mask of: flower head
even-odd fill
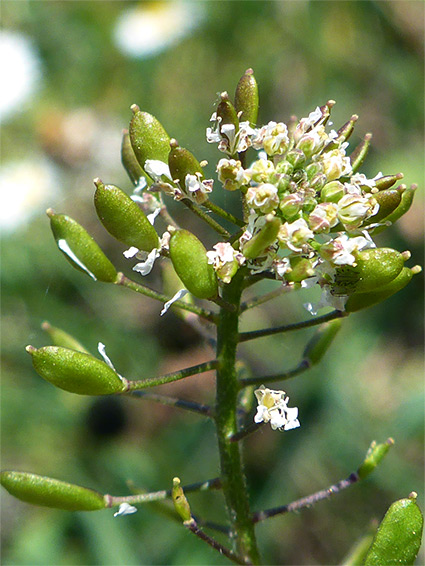
[[[258,403],[257,412],[254,418],[255,423],[265,422],[266,423],[270,422],[272,429],[287,430],[299,427],[300,423],[298,419],[298,407],[288,408],[289,397],[285,397],[286,393],[283,391],[268,389],[263,385],[254,392]]]

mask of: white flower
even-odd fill
[[[265,422],[266,423],[270,422],[272,430],[290,430],[299,427],[300,423],[298,419],[298,407],[288,408],[289,397],[285,397],[286,393],[283,391],[268,389],[263,385],[254,392],[258,403],[257,412],[254,418],[255,423]]]
[[[362,196],[354,194],[345,194],[338,202],[338,218],[344,225],[346,229],[353,230],[360,227],[364,220],[371,216],[375,215],[379,209],[379,205],[374,197],[370,195]]]
[[[323,308],[327,307],[331,307],[339,311],[345,311],[345,305],[348,299],[348,295],[335,295],[333,294],[329,285],[324,285],[322,288],[322,294],[318,302],[319,303],[307,303],[303,305],[310,314],[314,316],[317,315],[318,311]]]
[[[154,248],[148,253],[143,251],[139,251],[136,255],[140,258],[145,256],[145,260],[135,265],[132,269],[137,272],[144,276],[148,275],[151,271],[153,267],[155,260],[159,257],[160,253],[159,249]],[[131,250],[134,248],[130,248]]]
[[[275,168],[273,162],[267,158],[267,154],[264,152],[260,152],[259,157],[246,171],[253,181],[257,183],[263,183],[268,182],[270,178],[275,172]]]
[[[280,243],[295,252],[302,252],[303,250],[302,246],[307,243],[309,239],[314,238],[314,234],[309,228],[305,220],[303,219],[299,219],[291,223],[286,222],[279,228],[278,239]]]
[[[126,502],[120,504],[119,509],[118,511],[114,513],[114,517],[123,516],[137,512],[137,508],[131,505]]]
[[[246,201],[249,206],[255,209],[259,209],[263,214],[267,214],[273,211],[279,204],[279,198],[277,188],[270,183],[266,183],[253,187],[249,187],[246,194]]]
[[[221,183],[223,183],[224,189],[232,191],[238,189],[249,182],[250,178],[246,171],[242,167],[241,162],[238,160],[222,158],[218,161],[217,168],[218,178]]]
[[[208,199],[207,194],[212,192],[213,180],[201,179],[201,174],[199,173],[195,175],[187,174],[185,178],[185,187],[189,194],[198,204],[202,204],[204,202]]]
[[[271,120],[269,123],[261,128],[256,136],[253,140],[253,147],[256,149],[264,149],[269,156],[280,155],[286,152],[289,146],[288,128],[283,122],[277,123]]]
[[[221,242],[213,246],[215,251],[207,251],[208,263],[213,265],[218,277],[225,283],[230,283],[231,280],[240,266],[246,261],[243,255],[235,250],[230,243]]]
[[[360,236],[350,238],[347,234],[342,234],[321,247],[320,253],[321,257],[335,265],[355,265],[355,257],[352,252],[354,252],[369,248],[376,247],[370,236],[367,238]]]
[[[350,174],[352,170],[351,164],[349,158],[345,156],[345,150],[341,145],[341,148],[335,149],[322,154],[320,162],[323,168],[323,173],[327,176],[327,180],[331,181],[340,177],[345,176]]]

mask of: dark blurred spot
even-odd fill
[[[102,397],[94,400],[86,415],[85,423],[91,437],[96,440],[105,440],[119,435],[125,428],[127,423],[127,419],[125,409],[122,400],[116,397]]]

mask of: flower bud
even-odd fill
[[[183,189],[185,186],[185,179],[188,174],[193,175],[200,174],[202,179],[204,176],[202,168],[199,162],[193,154],[188,150],[179,146],[176,140],[172,139],[170,142],[171,150],[168,156],[168,163],[173,182],[174,181],[178,181]]]
[[[337,333],[341,327],[342,321],[339,319],[323,323],[316,331],[306,346],[303,355],[303,359],[308,361],[311,366],[319,363],[329,348]]]
[[[286,154],[285,158],[294,168],[295,169],[302,167],[306,160],[306,156],[305,155],[301,149],[296,148],[291,150]]]
[[[191,513],[190,506],[184,494],[184,492],[180,484],[181,483],[179,478],[175,477],[173,479],[172,496],[172,500],[174,504],[175,509],[183,521],[189,521],[191,518]]]
[[[286,195],[280,200],[279,207],[284,218],[289,221],[295,217],[301,209],[303,205],[304,201],[303,197],[298,193],[291,193]]]
[[[420,548],[423,528],[423,516],[416,502],[417,494],[413,491],[408,498],[401,499],[395,502],[390,506],[378,528],[377,532],[365,558],[364,565],[369,566],[392,565],[413,565]]]
[[[193,234],[186,230],[176,230],[171,236],[169,246],[170,255],[175,271],[187,289],[195,296],[202,299],[214,298],[217,294],[217,278],[213,266],[208,263],[207,251],[198,238]]]
[[[62,214],[55,214],[52,209],[48,209],[47,214],[50,219],[51,227],[54,237],[59,248],[65,256],[68,261],[77,269],[86,273],[95,280],[99,280],[105,282],[115,282],[117,277],[117,273],[115,268],[94,240],[81,225],[71,218]]]
[[[48,333],[53,343],[53,345],[75,350],[89,354],[88,350],[76,339],[72,336],[63,330],[53,326],[48,322],[44,321],[41,326],[43,330]]]
[[[88,354],[66,348],[55,346],[48,346],[37,349],[32,346],[27,346],[26,350],[32,357],[33,365],[36,371],[42,378],[56,386],[69,392],[84,395],[104,395],[122,392],[126,390],[127,381],[119,376],[109,365]]]
[[[360,168],[364,161],[369,150],[370,144],[372,138],[372,134],[368,132],[364,137],[362,141],[356,147],[350,155],[349,158],[351,164],[352,172],[353,174]]]
[[[130,141],[137,160],[143,169],[147,159],[167,162],[169,150],[169,143],[170,139],[164,128],[156,118],[147,112],[142,112],[137,105],[132,105],[133,116],[129,128]]]
[[[100,179],[95,179],[94,182],[96,189],[94,199],[95,207],[100,220],[108,232],[118,240],[129,246],[133,246],[144,251],[149,252],[153,249],[158,247],[159,243],[159,238],[154,228],[138,205],[123,191],[114,185],[104,185]]]
[[[289,282],[296,282],[298,283],[310,277],[314,276],[315,272],[312,266],[312,260],[299,256],[292,256],[290,259],[290,264],[291,270],[284,274],[284,279]]]
[[[242,121],[248,121],[250,124],[255,125],[257,121],[259,103],[258,86],[252,69],[248,69],[240,79],[236,88],[235,97],[235,108],[241,122]]]
[[[337,268],[335,273],[333,290],[336,294],[367,293],[378,291],[384,286],[395,280],[402,270],[405,260],[402,254],[395,250],[388,248],[371,248],[359,252],[355,255],[356,261],[356,265],[347,265]]]
[[[385,300],[404,288],[411,280],[414,274],[418,272],[419,269],[403,267],[403,268],[396,278],[389,283],[370,292],[356,293],[352,294],[348,299],[345,306],[345,312],[355,312],[362,309],[370,307]]]
[[[92,511],[106,508],[107,504],[104,496],[100,493],[90,489],[51,478],[37,475],[31,473],[12,471],[4,471],[0,473],[1,483],[10,494],[19,499],[28,503],[43,506],[71,511]]]
[[[320,193],[320,197],[322,202],[331,202],[336,203],[344,196],[345,192],[344,185],[339,181],[335,180],[328,183],[323,187]]]
[[[360,479],[365,479],[369,474],[373,472],[377,465],[379,465],[382,460],[388,452],[390,448],[394,445],[394,440],[390,437],[385,443],[377,444],[374,440],[371,444],[366,455],[365,459],[359,468],[357,472]]]
[[[134,185],[138,185],[139,181],[142,177],[151,181],[142,168],[137,160],[132,147],[129,134],[127,130],[124,130],[122,139],[121,152],[121,160],[124,167],[130,179]]]
[[[285,175],[290,175],[294,172],[294,167],[290,162],[286,160],[282,160],[277,164],[275,169],[277,173],[279,173]]]
[[[281,220],[269,213],[266,217],[266,221],[257,234],[255,234],[243,247],[242,252],[246,259],[254,259],[260,256],[264,250],[274,242],[276,241],[281,224]]]

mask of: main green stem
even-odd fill
[[[260,564],[260,558],[257,546],[254,528],[250,513],[247,488],[243,470],[240,446],[237,442],[231,442],[231,438],[237,431],[236,411],[239,386],[235,366],[238,341],[238,326],[241,295],[243,288],[244,269],[240,269],[229,284],[225,285],[223,289],[223,299],[237,308],[233,311],[221,307],[217,333],[217,358],[219,365],[217,370],[216,425],[220,457],[222,487],[226,502],[237,553],[244,557],[250,564]]]

